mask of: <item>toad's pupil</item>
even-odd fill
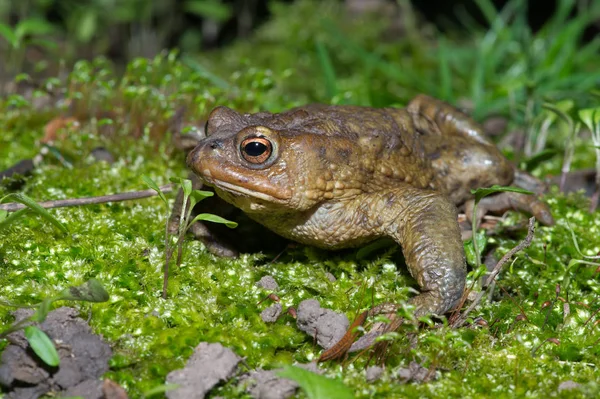
[[[253,141],[245,145],[244,150],[249,156],[257,157],[263,154],[267,151],[267,147],[266,145],[262,143],[257,141]]]

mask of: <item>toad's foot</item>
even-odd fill
[[[490,212],[494,213],[503,212],[510,210],[524,211],[532,215],[543,224],[547,226],[551,226],[555,223],[550,210],[546,204],[538,199],[535,195],[530,195],[513,192],[503,192],[501,193],[485,197],[478,202],[476,218],[478,223],[482,219],[484,215]],[[473,215],[474,200],[470,200],[465,203],[465,214],[470,221]]]

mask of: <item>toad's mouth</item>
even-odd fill
[[[287,199],[287,197],[279,195],[275,195],[262,191],[258,191],[252,188],[252,186],[248,188],[230,183],[221,180],[215,179],[210,179],[210,181],[206,181],[207,184],[224,191],[232,195],[236,196],[240,196],[251,197],[263,200],[269,202],[281,202]]]
[[[239,167],[229,165],[228,163],[210,156],[204,156],[202,151],[206,146],[200,145],[188,155],[187,163],[194,173],[208,185],[214,187],[223,193],[227,193],[233,199],[244,202],[241,198],[250,199],[254,199],[271,203],[285,204],[292,198],[293,192],[286,184],[286,179],[282,177],[273,177],[265,173],[250,173]]]

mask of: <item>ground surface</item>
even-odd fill
[[[402,265],[400,251],[393,247],[359,258],[356,252],[330,253],[305,247],[291,248],[273,263],[274,253],[243,254],[237,261],[211,256],[198,241],[186,242],[181,267],[172,269],[168,300],[161,299],[165,220],[169,210],[157,197],[137,201],[52,210],[52,214],[68,226],[70,234],[65,236],[37,216],[28,215],[0,232],[0,299],[30,305],[94,276],[110,291],[109,303],[74,305],[90,316],[92,329],[110,343],[113,353],[107,377],[119,383],[134,397],[165,382],[168,372],[183,368],[199,342],[218,342],[234,351],[252,369],[272,369],[284,364],[313,362],[322,352],[287,313],[271,324],[261,320],[261,312],[274,303],[262,300],[271,292],[255,285],[266,274],[275,277],[283,309],[314,297],[323,306],[346,314],[350,320],[373,302],[406,301],[416,286]],[[189,107],[188,120],[200,122],[214,105],[227,105],[243,110],[280,110],[309,101],[357,103],[367,105],[402,105],[419,90],[437,95],[425,80],[439,70],[412,41],[402,46],[414,56],[402,64],[404,75],[423,73],[421,83],[406,87],[400,80],[387,84],[396,73],[351,46],[385,52],[398,44],[378,42],[369,25],[356,30],[354,42],[339,46],[337,33],[322,34],[329,56],[307,34],[319,21],[301,16],[313,14],[310,2],[299,2],[305,6],[283,13],[261,33],[262,53],[249,44],[213,56],[203,64],[184,65],[166,55],[155,60],[131,62],[124,78],[115,75],[104,60],[76,65],[69,81],[58,86],[69,89],[65,98],[77,100],[80,125],[68,127],[54,144],[73,167],[49,154],[22,185],[0,185],[0,195],[20,190],[36,200],[92,196],[146,188],[140,176],[149,175],[159,184],[167,184],[170,177],[185,177],[184,154],[172,148],[169,136],[161,134],[175,110],[184,103]],[[410,335],[411,326],[401,330],[390,348],[383,377],[374,383],[365,380],[366,355],[352,362],[323,364],[326,376],[341,379],[360,397],[593,397],[599,393],[597,361],[600,349],[597,313],[600,284],[596,265],[577,264],[570,261],[598,254],[599,217],[588,212],[589,200],[581,194],[563,195],[554,186],[546,198],[558,223],[553,228],[538,227],[532,246],[519,254],[500,276],[493,297],[471,314],[487,320],[487,326],[452,328],[438,321]],[[42,110],[32,101],[13,96],[0,102],[0,171],[39,152],[45,125],[58,115],[73,114],[60,95]],[[511,214],[500,223],[505,227],[487,243],[500,257],[524,237],[526,216]],[[479,119],[498,111],[498,89],[474,93],[458,78],[452,85],[451,101],[478,95],[485,107],[474,110]],[[557,151],[532,171],[538,175],[559,174],[567,133],[557,127],[546,146]],[[588,135],[575,141],[574,168],[593,167],[595,154]],[[212,396],[245,397],[235,378],[210,392]],[[97,162],[90,154],[100,145],[110,150],[116,162]],[[408,375],[421,373],[421,366],[430,371],[432,381],[403,383]],[[0,306],[0,330],[12,323],[11,308]],[[291,42],[299,49],[295,58],[288,55]],[[523,120],[514,119],[511,126],[523,128]],[[329,79],[327,64],[339,74]],[[582,254],[576,249],[570,230],[578,241]],[[308,79],[316,84],[308,86],[299,83]],[[336,10],[321,11],[332,18]],[[0,341],[0,350],[7,348],[7,341]]]

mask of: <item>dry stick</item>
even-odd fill
[[[513,256],[518,252],[530,246],[532,241],[535,229],[535,218],[531,217],[529,220],[528,231],[526,238],[520,243],[503,256],[501,260],[496,265],[488,277],[483,286],[484,289],[479,293],[473,302],[453,324],[452,328],[458,328],[463,325],[467,318],[469,313],[478,305],[485,294],[488,286],[492,283],[503,267],[509,260]]]
[[[70,199],[39,202],[38,204],[42,207],[47,209],[74,206],[78,206],[122,201],[147,198],[158,195],[157,192],[152,189],[136,191],[109,195],[93,197],[87,197]],[[7,203],[5,204],[0,204],[0,210],[11,212],[26,208],[25,204],[17,203]],[[163,193],[169,193],[173,191],[174,184],[170,184],[159,187]]]

